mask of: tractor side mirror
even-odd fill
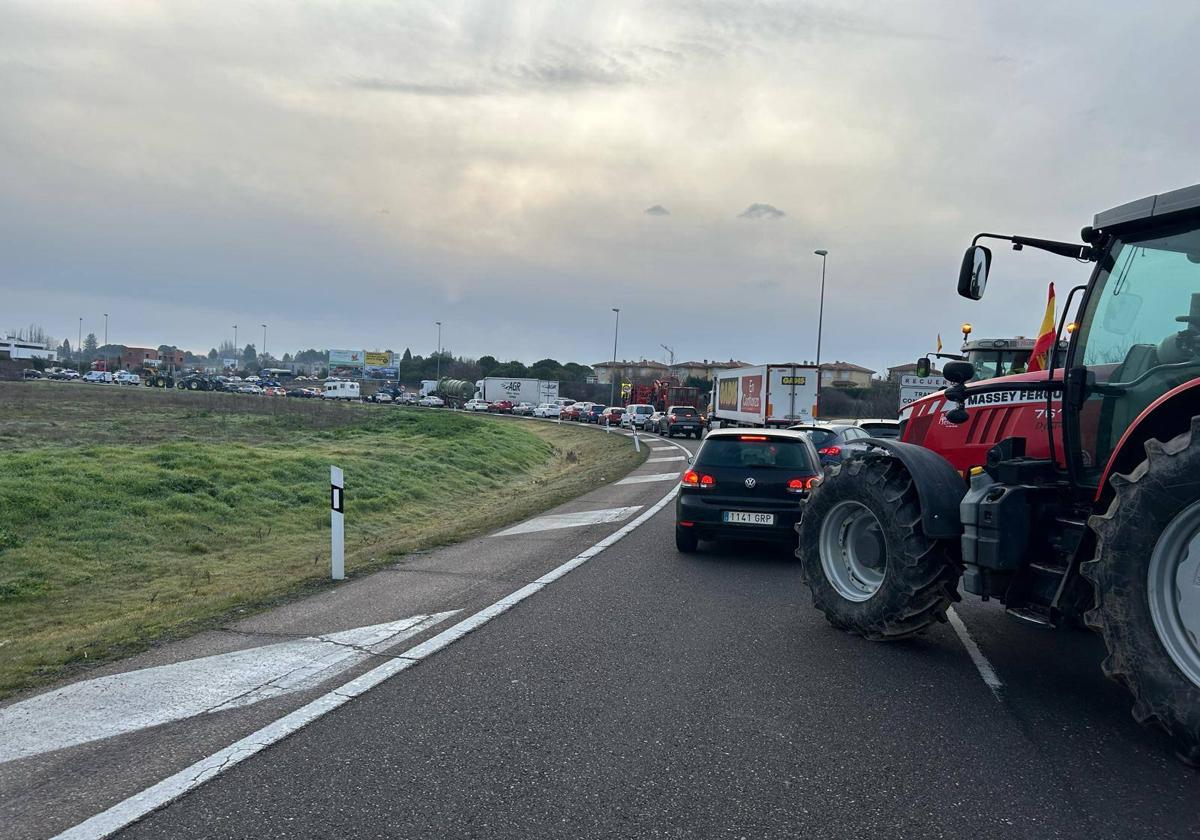
[[[945,364],[943,371],[943,376],[947,381],[958,384],[964,383],[971,380],[975,374],[975,370],[972,363],[965,361],[952,361]]]
[[[962,262],[958,282],[958,292],[961,296],[974,300],[981,299],[985,289],[992,256],[989,248],[976,245],[967,249]]]
[[[916,361],[916,376],[923,378],[929,377],[931,372],[931,365],[930,360],[926,357],[922,357]]]

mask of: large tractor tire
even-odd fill
[[[936,622],[945,622],[947,608],[958,599],[957,585],[962,569],[950,544],[929,538],[923,532],[921,511],[916,489],[908,470],[898,461],[883,455],[850,461],[831,467],[805,504],[797,530],[799,537],[798,557],[815,605],[832,625],[875,641],[897,640],[917,635]]]
[[[1194,417],[1189,431],[1164,443],[1152,439],[1145,444],[1147,458],[1129,474],[1112,477],[1115,496],[1106,514],[1093,516],[1088,522],[1097,535],[1096,557],[1080,569],[1095,589],[1095,608],[1086,614],[1087,623],[1103,635],[1109,654],[1103,664],[1104,674],[1126,685],[1134,697],[1133,717],[1142,724],[1157,724],[1170,735],[1182,760],[1200,766],[1200,417]]]
[[[203,384],[200,380],[192,379],[187,381],[187,388],[193,391],[198,391],[203,389]]]

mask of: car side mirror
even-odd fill
[[[926,357],[922,357],[916,361],[916,376],[923,378],[929,377],[931,372],[931,365],[930,360]]]
[[[966,361],[950,361],[944,367],[943,372],[943,376],[947,381],[958,384],[968,382],[975,376],[975,370],[973,364]]]
[[[984,246],[975,245],[967,249],[962,262],[958,282],[958,292],[961,296],[974,300],[978,300],[982,298],[986,285],[992,255],[990,249]]]

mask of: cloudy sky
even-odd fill
[[[312,346],[432,351],[441,319],[445,344],[457,354],[593,362],[612,356],[613,306],[622,308],[619,356],[688,358],[811,359],[815,352],[821,247],[829,250],[823,355],[881,368],[930,350],[939,331],[950,345],[963,319],[975,323],[977,336],[1034,333],[1050,279],[1066,288],[1086,278],[1084,266],[1036,253],[998,253],[985,303],[959,300],[953,290],[962,250],[980,229],[1073,239],[1096,210],[1200,180],[1200,110],[1195,105],[1200,5],[1180,2],[1013,2],[756,2],[749,0],[678,2],[367,2],[197,2],[6,0],[0,14],[0,330],[35,323],[75,342],[77,319],[100,334],[105,311],[115,343],[179,345],[203,352],[233,335],[260,343],[264,321],[272,353]]]

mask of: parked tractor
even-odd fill
[[[1094,264],[1089,281],[1072,289],[1048,351],[1048,370],[974,381],[975,369],[969,361],[951,361],[943,369],[950,387],[905,407],[900,441],[876,440],[870,452],[831,469],[804,505],[797,552],[815,604],[833,625],[875,640],[903,639],[943,620],[960,591],[1001,602],[1017,618],[1048,627],[1083,623],[1101,633],[1108,650],[1103,671],[1132,691],[1136,719],[1165,728],[1185,762],[1200,764],[1200,185],[1151,197],[1101,213],[1082,232],[1082,244],[980,233],[963,258],[958,293],[976,301],[984,295],[993,255],[979,240],[999,240]],[[1073,300],[1078,303],[1071,330],[1065,328]]]
[[[175,387],[175,379],[173,373],[169,370],[164,368],[161,361],[156,359],[149,359],[144,362],[141,377],[144,385],[148,387],[171,388]]]

